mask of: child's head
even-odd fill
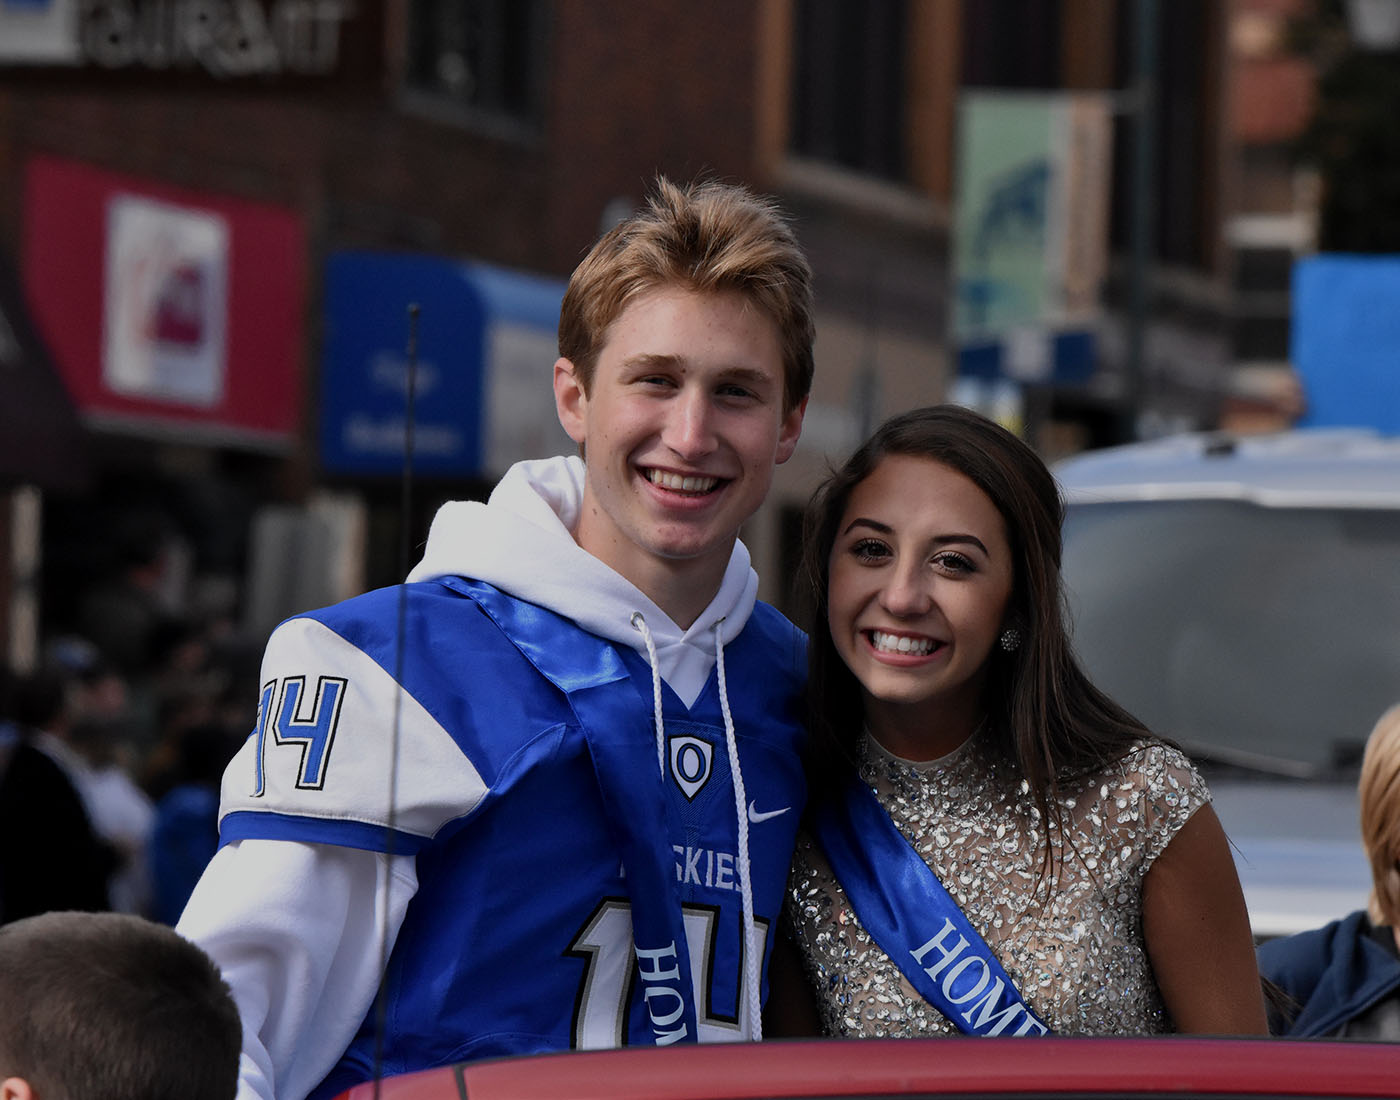
[[[0,928],[0,1099],[19,1100],[232,1100],[236,1092],[241,1036],[239,1016],[229,990],[216,967],[202,950],[165,926],[127,914],[58,912],[27,918]]]
[[[1369,909],[1374,923],[1400,926],[1400,704],[1390,708],[1380,717],[1368,738],[1359,783],[1362,839],[1372,865],[1373,889]]]

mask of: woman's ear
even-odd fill
[[[0,1082],[0,1100],[42,1100],[38,1093],[34,1091],[25,1079],[17,1077],[9,1077]]]

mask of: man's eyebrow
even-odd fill
[[[770,373],[756,368],[744,366],[736,366],[723,370],[720,375],[722,381],[741,382],[756,388],[761,386],[778,384],[779,380],[774,378]]]
[[[657,353],[640,353],[625,359],[621,365],[625,368],[673,368],[683,365],[682,356]]]
[[[990,554],[982,540],[969,533],[951,533],[934,537],[932,541],[935,545],[965,544],[975,546],[990,558]],[[893,527],[880,521],[866,517],[857,517],[850,522],[842,532],[843,536],[856,528],[866,528],[880,534],[888,535],[893,533]]]
[[[771,384],[778,384],[779,380],[773,378],[771,374],[759,368],[736,364],[716,371],[718,381],[743,383],[755,388]],[[623,360],[622,365],[623,369],[685,369],[687,361],[684,355],[642,352]]]

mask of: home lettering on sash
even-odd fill
[[[994,1036],[1003,1035],[1047,1034],[1048,1029],[1031,1015],[1022,1004],[1014,1002],[1001,1006],[1005,984],[1000,977],[994,977],[987,961],[975,950],[969,951],[969,941],[958,933],[956,943],[949,947],[948,936],[956,931],[952,920],[945,917],[943,928],[919,948],[910,952],[916,962],[939,987],[949,1003],[956,1006],[970,1005],[967,1011],[959,1013],[975,1034]],[[936,957],[932,965],[924,966],[924,960],[932,952]],[[974,982],[969,971],[980,967],[980,974]],[[1011,1026],[1018,1016],[1025,1017],[1012,1030]]]
[[[675,941],[663,947],[654,949],[636,948],[640,978],[643,983],[643,995],[657,1045],[669,1045],[685,1038],[688,1030],[684,1021],[685,1001],[679,986],[681,975]]]

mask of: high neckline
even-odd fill
[[[863,737],[867,750],[867,759],[877,762],[884,761],[925,773],[941,769],[964,756],[970,751],[970,747],[977,739],[985,723],[979,723],[978,727],[959,745],[946,754],[928,760],[913,760],[898,755],[890,751],[873,736],[868,729],[863,731]]]

